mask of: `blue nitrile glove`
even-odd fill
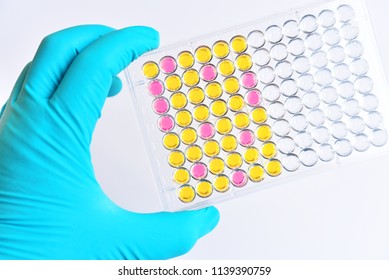
[[[93,132],[106,98],[119,92],[122,86],[116,75],[141,54],[157,47],[159,42],[158,34],[155,30],[145,27],[133,27],[117,30],[103,26],[78,26],[54,33],[43,40],[32,62],[27,65],[18,79],[10,97],[2,111],[0,122],[0,259],[163,259],[178,256],[190,250],[197,240],[212,230],[218,222],[219,216],[218,211],[212,207],[200,210],[172,213],[139,214],[127,211],[114,204],[103,192],[96,180],[91,160],[90,147]]]

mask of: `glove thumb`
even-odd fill
[[[215,228],[219,220],[219,211],[214,207],[203,208],[205,209],[177,212],[162,212],[150,214],[139,214],[125,211],[120,221],[116,223],[118,227],[116,231],[118,239],[122,241],[118,244],[122,244],[120,250],[125,258],[144,259],[166,259],[179,256],[188,252],[200,238],[207,234]]]

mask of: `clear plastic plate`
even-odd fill
[[[387,127],[389,105],[387,84],[383,75],[364,1],[331,1],[292,11],[150,52],[137,59],[126,71],[139,122],[143,132],[154,176],[166,210],[178,210],[201,207],[302,176],[307,173],[335,167],[341,164],[381,155],[388,151],[388,140]]]

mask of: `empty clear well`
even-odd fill
[[[168,209],[178,209],[199,207],[245,191],[276,183],[278,179],[318,168],[325,168],[329,162],[355,157],[377,150],[387,150],[388,134],[384,123],[387,98],[386,85],[379,73],[376,62],[376,54],[372,50],[369,30],[362,2],[335,1],[227,31],[143,56],[131,66],[129,74],[144,131],[149,142],[148,147],[157,182],[160,186]]]

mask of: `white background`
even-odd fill
[[[295,180],[285,184],[217,205],[221,215],[220,223],[212,233],[200,240],[193,250],[180,258],[189,259],[361,259],[389,258],[389,156],[354,164]],[[41,0],[34,1],[0,0],[0,104],[5,102],[19,73],[27,62],[31,60],[41,39],[48,34],[73,25],[97,23],[119,28],[132,25],[149,25],[159,30],[162,46],[257,19],[311,3],[309,0],[237,1],[212,1],[208,0],[186,1],[166,1],[90,0],[86,1],[74,0],[59,1]],[[91,149],[97,177],[109,196],[121,206],[133,211],[154,211],[159,209],[156,198],[153,194],[154,187],[143,142],[136,122],[127,88],[125,86],[121,94],[107,101],[95,133]],[[388,1],[372,0],[367,3],[377,42],[386,73],[389,73],[389,38],[387,34],[389,5]]]

